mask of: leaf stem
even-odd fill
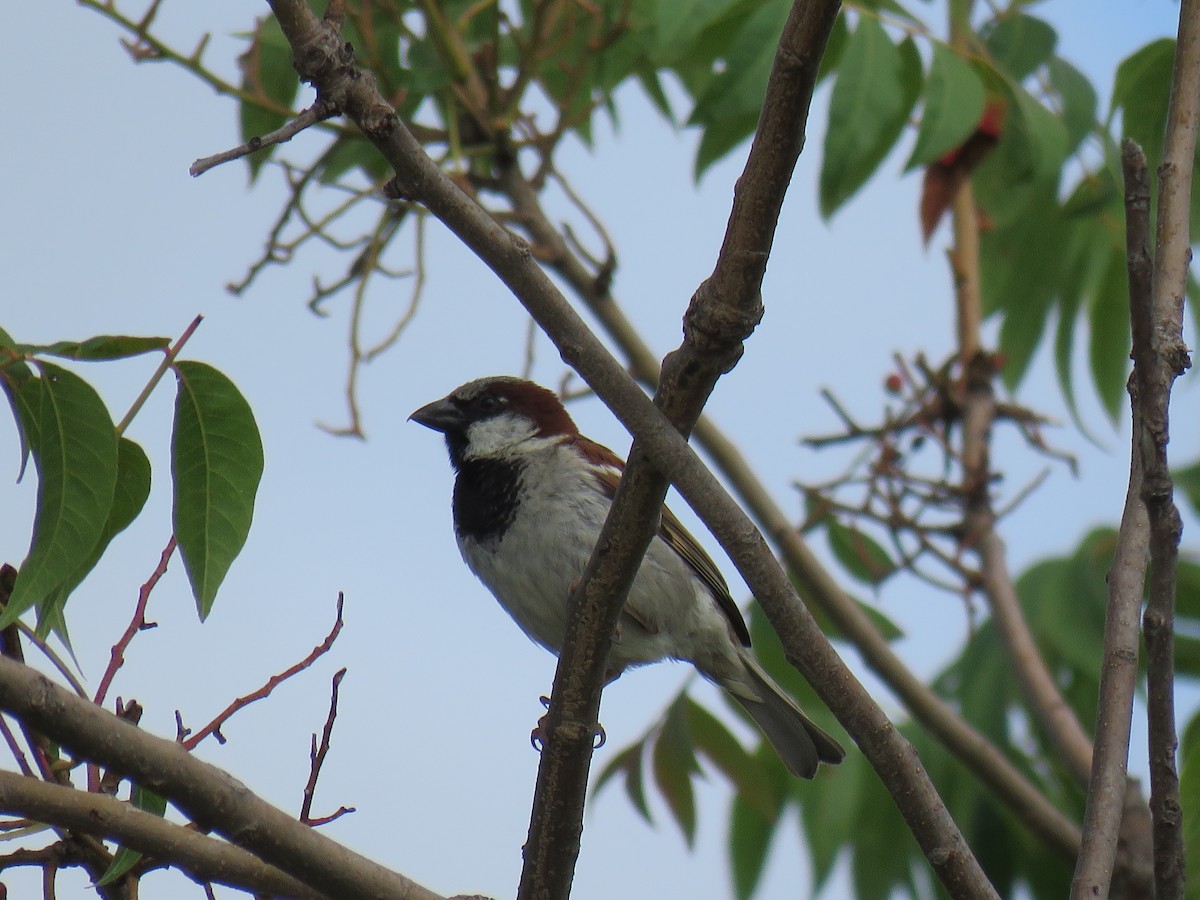
[[[197,315],[176,341],[166,352],[162,361],[145,386],[136,398],[128,411],[116,427],[116,434],[121,437],[132,420],[144,405],[150,394],[174,362],[175,358],[203,320],[203,315]]]

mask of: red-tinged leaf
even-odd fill
[[[923,92],[923,108],[915,146],[905,166],[906,171],[935,160],[951,150],[960,147],[981,125],[979,120],[983,117],[986,96],[982,81],[973,67],[947,46],[934,42],[931,67]]]
[[[686,706],[682,698],[672,705],[654,744],[652,755],[652,767],[655,783],[682,832],[689,847],[694,843],[696,828],[696,814],[692,775],[699,771],[687,725]]]
[[[976,169],[995,147],[1002,132],[1006,107],[1002,101],[994,98],[986,103],[976,128],[961,145],[938,159],[926,168],[920,203],[920,219],[924,242],[928,242],[941,219],[953,202],[954,197]]]

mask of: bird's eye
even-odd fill
[[[503,404],[502,398],[492,394],[483,394],[477,399],[476,404],[480,411],[486,413],[491,413],[495,412],[501,408]]]

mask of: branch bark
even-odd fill
[[[1182,339],[1183,306],[1190,260],[1190,209],[1193,164],[1200,113],[1200,1],[1184,0],[1181,9],[1162,163],[1159,168],[1159,199],[1155,238],[1155,258],[1150,301],[1131,310],[1143,322],[1134,329],[1134,370],[1141,407],[1141,426],[1135,436],[1144,471],[1142,493],[1150,519],[1150,584],[1144,623],[1148,662],[1147,671],[1151,794],[1150,807],[1153,820],[1155,889],[1158,900],[1175,900],[1184,894],[1184,854],[1176,753],[1173,638],[1176,566],[1182,526],[1173,495],[1173,481],[1168,467],[1169,407],[1173,381],[1191,365],[1188,350]]]
[[[236,846],[219,841],[146,812],[111,797],[48,783],[12,772],[0,771],[0,812],[12,813],[77,832],[115,840],[122,845],[177,866],[195,880],[221,884],[247,891],[296,900],[321,900],[327,896]]]
[[[1143,461],[1137,450],[1142,410],[1135,381],[1130,380],[1134,434],[1129,484],[1108,583],[1108,594],[1096,728],[1095,752],[1088,788],[1082,846],[1073,877],[1071,896],[1076,900],[1108,896],[1121,825],[1134,694],[1138,670],[1139,618],[1148,554],[1148,517],[1142,497]],[[1127,142],[1123,150],[1125,193],[1127,261],[1132,309],[1147,305],[1151,288],[1151,260],[1149,242],[1150,187],[1144,157],[1136,146]],[[1135,346],[1141,341],[1139,316],[1132,316]]]
[[[131,780],[167,798],[195,822],[209,826],[236,845],[329,896],[351,900],[375,900],[382,896],[414,900],[440,900],[439,896],[408,879],[348,850],[264,801],[230,775],[194,757],[177,744],[151,735],[55,685],[44,675],[10,659],[0,657],[0,707],[68,749],[76,756],[126,773]]]
[[[491,267],[556,343],[565,361],[577,370],[652,455],[657,469],[676,484],[694,509],[706,508],[706,522],[714,531],[792,652],[792,660],[827,702],[883,778],[940,879],[955,896],[995,896],[911,748],[836,655],[756,529],[691,452],[683,438],[662,417],[564,299],[532,257],[525,242],[503,229],[451,182],[427,156],[380,95],[370,75],[356,68],[334,28],[324,28],[300,0],[269,0],[290,43],[302,78],[314,83],[362,129],[398,173],[390,186],[391,194],[419,200]],[[703,331],[704,316],[691,321]],[[720,521],[712,512],[721,509]]]

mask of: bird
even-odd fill
[[[443,434],[455,478],[452,507],[455,536],[463,560],[528,637],[557,656],[564,640],[569,597],[589,561],[625,466],[614,452],[582,435],[556,393],[533,382],[508,375],[475,379],[413,412],[410,420]],[[821,763],[836,764],[844,758],[843,748],[804,714],[796,702],[765,672],[750,651],[750,632],[715,563],[664,505],[658,529],[634,579],[610,651],[606,684],[630,668],[668,659],[690,662],[702,676],[722,688],[749,714],[792,775],[812,779]]]

